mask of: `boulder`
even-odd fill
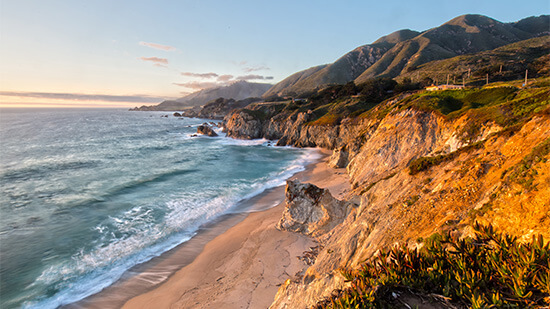
[[[200,134],[206,135],[212,137],[218,136],[218,135],[210,126],[206,125],[201,125],[197,127],[197,133]]]
[[[175,117],[182,117],[182,115],[178,112],[174,112],[173,115]]]
[[[328,232],[344,220],[352,208],[352,204],[348,202],[338,200],[331,195],[328,189],[324,189],[308,183],[302,183],[297,180],[288,180],[286,185],[285,198],[286,205],[282,217],[276,226],[277,229],[290,231],[304,234],[309,236],[318,237]]]
[[[347,167],[349,161],[348,160],[349,154],[346,150],[345,147],[342,147],[334,150],[333,153],[328,162],[328,165],[333,168],[343,168]]]

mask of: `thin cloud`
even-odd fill
[[[233,61],[231,62],[238,66],[244,66],[249,62],[245,60],[246,61],[239,61],[241,62]]]
[[[186,72],[182,72],[181,75],[189,77],[201,78],[208,79],[215,78],[219,76],[218,74],[212,72],[208,73],[198,73]]]
[[[144,61],[148,61],[153,62],[155,66],[163,67],[167,67],[168,61],[166,58],[152,57],[140,57],[139,59],[143,60]]]
[[[154,103],[165,99],[163,98],[144,95],[117,95],[95,94],[73,93],[58,93],[36,92],[27,92],[5,91],[0,91],[0,96],[5,96],[27,98],[33,98],[56,99],[78,101],[96,101],[119,102]]]
[[[218,81],[223,82],[227,82],[234,78],[234,76],[232,75],[226,74],[228,75],[222,75],[217,78]]]
[[[159,50],[168,51],[175,51],[176,49],[176,48],[171,46],[154,43],[144,42],[142,41],[138,43],[140,45],[152,48]]]
[[[264,76],[252,74],[249,75],[241,76],[240,76],[235,79],[240,80],[272,80],[273,78],[273,76]]]
[[[262,65],[263,66],[247,67],[243,68],[243,71],[247,73],[258,71],[266,70],[270,70],[270,68],[266,66]]]

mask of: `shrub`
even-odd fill
[[[476,235],[472,238],[459,239],[448,234],[436,234],[427,239],[422,250],[412,250],[405,246],[397,247],[381,252],[371,260],[365,263],[358,270],[342,270],[342,274],[352,286],[344,290],[334,291],[333,295],[316,304],[315,308],[392,308],[396,306],[395,292],[406,290],[421,297],[438,296],[451,302],[456,305],[474,308],[501,307],[522,308],[547,306],[550,298],[550,245],[544,243],[542,236],[535,236],[530,243],[519,243],[515,237],[496,232],[492,226],[483,226],[476,223],[473,227]]]

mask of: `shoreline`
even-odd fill
[[[133,299],[142,297],[162,288],[181,272],[197,262],[204,255],[212,254],[209,249],[214,245],[210,244],[234,229],[243,230],[243,226],[252,216],[257,223],[267,218],[278,220],[281,216],[284,205],[284,186],[269,189],[250,199],[242,202],[241,206],[250,209],[260,209],[254,212],[232,213],[224,215],[216,220],[201,227],[195,236],[189,240],[145,263],[135,266],[129,270],[116,282],[102,291],[77,302],[63,306],[63,308],[121,308],[126,302],[126,306],[131,305]],[[313,178],[317,178],[317,182],[330,178],[337,170],[326,167],[326,160],[331,152],[323,149],[318,149],[319,158],[305,166],[305,170],[294,175],[288,179],[299,179],[303,181],[309,181]],[[313,244],[301,239],[295,247],[301,249],[293,253],[299,256]],[[273,299],[278,287],[275,286],[274,292],[269,298],[269,305]],[[340,177],[347,178],[345,172],[339,171]],[[277,206],[266,209],[266,205],[273,205],[278,204]],[[289,233],[275,230],[273,222],[272,229],[279,233]],[[346,180],[344,187],[349,185]],[[160,307],[155,301],[155,307]],[[282,283],[285,279],[275,284]],[[321,164],[325,167],[320,169]],[[250,225],[247,231],[250,232]],[[337,198],[339,194],[334,194]]]
[[[271,193],[282,196],[282,202],[268,210],[250,213],[241,221],[206,244],[200,254],[188,265],[179,270],[167,280],[152,290],[134,297],[124,304],[123,308],[129,309],[148,308],[266,308],[272,303],[280,285],[308,267],[299,257],[317,244],[312,238],[299,234],[275,229],[275,224],[280,220],[284,207],[284,187],[280,187],[279,191]],[[312,183],[324,188],[328,188],[335,197],[339,198],[348,191],[350,187],[347,174],[344,169],[330,169],[326,162],[331,151],[319,149],[321,156],[317,161],[309,164],[305,170],[289,178]]]

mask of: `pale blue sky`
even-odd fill
[[[4,95],[0,97],[0,102],[50,102],[73,101],[77,104],[95,104],[101,100],[107,106],[133,106],[166,98],[178,97],[213,83],[243,79],[258,82],[274,83],[297,71],[316,65],[332,62],[355,47],[373,42],[379,37],[404,28],[422,31],[439,25],[457,16],[468,13],[483,14],[504,22],[516,21],[525,17],[550,13],[549,0],[513,1],[367,1],[311,1],[307,0],[281,1],[190,1],[40,0],[0,0],[0,90]]]

